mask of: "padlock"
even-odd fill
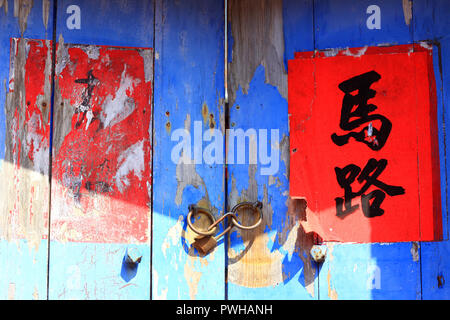
[[[209,236],[205,236],[205,237],[198,239],[195,240],[192,244],[193,247],[197,249],[197,250],[201,255],[205,255],[207,254],[217,246],[217,241],[215,237]]]

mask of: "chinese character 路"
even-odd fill
[[[381,204],[387,195],[392,196],[400,195],[405,193],[405,189],[400,186],[395,186],[389,185],[377,179],[385,169],[387,165],[388,161],[385,159],[378,160],[371,158],[362,170],[357,165],[349,164],[343,168],[335,167],[336,178],[339,184],[344,190],[344,197],[339,197],[335,198],[337,216],[344,217],[358,209],[360,205],[352,205],[352,200],[357,197],[361,196],[361,206],[364,215],[369,218],[383,215],[385,211],[381,208]],[[359,191],[353,192],[352,185],[356,180],[361,184],[363,184]],[[379,188],[367,193],[366,193],[371,186]]]

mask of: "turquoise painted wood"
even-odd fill
[[[160,1],[156,2],[155,35],[155,82],[154,117],[153,194],[152,299],[225,299],[225,253],[223,238],[216,249],[207,256],[200,256],[191,244],[195,235],[187,227],[186,218],[190,203],[209,209],[217,217],[224,213],[224,165],[219,160],[206,163],[203,155],[209,144],[204,136],[210,132],[218,133],[214,138],[219,144],[223,144],[224,120],[224,1],[193,0],[185,1]],[[182,152],[179,146],[186,142],[186,148]]]

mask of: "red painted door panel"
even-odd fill
[[[123,243],[145,243],[149,238],[151,167],[150,123],[152,90],[151,85],[152,49],[107,47],[103,46],[66,45],[59,43],[57,48],[55,109],[52,172],[52,239],[59,241]]]
[[[312,53],[297,54],[296,59],[289,61],[289,99],[291,154],[290,193],[292,198],[306,198],[308,206],[307,228],[316,232],[326,241],[365,242],[425,241],[442,239],[440,201],[439,158],[437,145],[436,102],[431,51],[422,47],[398,46],[387,48],[362,48],[312,56]]]

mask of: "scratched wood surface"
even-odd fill
[[[154,121],[153,218],[152,299],[224,299],[225,295],[224,273],[225,259],[224,243],[221,239],[218,246],[208,256],[202,256],[191,246],[195,235],[187,228],[186,219],[189,204],[195,204],[208,209],[217,217],[224,212],[224,165],[218,161],[207,164],[202,157],[208,143],[202,139],[204,134],[217,129],[220,134],[214,138],[221,144],[224,130],[224,28],[223,1],[194,0],[184,1],[172,1],[160,0],[156,2],[155,37],[155,86]],[[172,153],[182,136],[191,137],[188,144],[191,148],[183,151],[183,157],[178,156],[172,157]],[[195,224],[199,227],[207,220],[202,216]]]
[[[2,182],[0,186],[0,261],[2,273],[0,280],[0,299],[47,299],[47,274],[48,250],[49,176],[50,118],[51,78],[51,44],[49,40],[52,34],[48,28],[52,23],[49,1],[2,1],[0,11],[0,76],[2,84],[0,95],[0,175]]]
[[[51,216],[50,233],[49,299],[150,299],[151,182],[151,136],[153,76],[153,1],[98,1],[94,8],[91,1],[58,1],[57,34],[53,136]],[[82,19],[78,30],[76,21],[72,29],[68,28],[66,9],[70,6],[78,5]],[[140,262],[134,265],[127,264],[127,255],[132,252],[141,257]]]
[[[228,1],[228,13],[230,53],[228,64],[229,116],[230,129],[235,130],[241,129],[251,134],[251,130],[256,130],[255,140],[258,145],[258,156],[253,163],[249,161],[251,150],[246,151],[236,145],[236,139],[232,134],[228,134],[228,210],[241,201],[261,201],[263,205],[263,222],[257,229],[249,231],[234,230],[229,238],[228,261],[228,299],[318,299],[317,266],[310,260],[309,251],[313,243],[313,236],[306,233],[300,225],[305,210],[299,203],[291,202],[289,198],[289,141],[287,99],[287,72],[286,57],[294,53],[285,52],[285,48],[294,49],[313,49],[312,30],[312,3],[305,1],[254,1]],[[244,224],[252,224],[251,212],[241,212],[240,218]],[[238,164],[237,159],[239,152],[246,152],[246,164]],[[271,162],[261,157],[262,153],[270,156]],[[248,136],[247,147],[252,139]],[[298,12],[300,16],[295,16],[292,12]]]

